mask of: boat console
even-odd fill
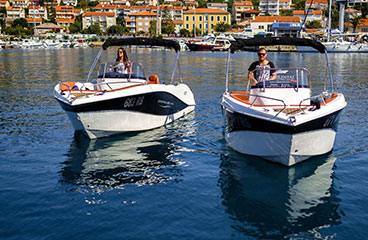
[[[250,85],[249,94],[250,92],[249,101],[251,104],[260,105],[299,105],[302,101],[311,97],[311,91],[309,77],[309,71],[304,68],[289,69],[283,68],[272,69],[268,68],[258,68],[253,71],[255,76],[261,76],[257,84],[251,86],[249,82],[248,87]],[[267,72],[273,71],[277,76],[277,80],[269,80],[263,76],[268,76],[270,75],[264,72]],[[258,70],[257,74],[254,73]]]
[[[109,62],[102,62],[99,67],[97,82],[97,88],[102,91],[107,90],[112,90],[130,86],[139,83],[143,84],[147,82],[147,78],[142,65],[140,63],[130,62],[130,69],[123,69],[123,66],[116,66],[115,63]]]

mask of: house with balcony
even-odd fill
[[[116,25],[116,20],[115,13],[111,12],[84,12],[82,16],[82,21],[83,29],[88,28],[90,25],[97,24],[99,25],[101,30],[105,32],[107,28],[111,26]]]
[[[298,16],[258,16],[253,20],[252,20],[250,25],[252,30],[255,35],[261,33],[270,34],[278,36],[290,36],[294,37],[297,36],[298,32],[299,31],[301,26],[300,23],[300,17]]]
[[[279,9],[282,10],[291,10],[292,8],[291,9],[292,1],[290,0],[279,0]]]
[[[39,18],[48,19],[47,10],[46,8],[39,6],[29,6],[28,9],[28,18]]]
[[[77,6],[78,0],[63,0],[63,4],[65,4],[67,6],[75,6],[73,7]]]
[[[42,24],[42,18],[33,18],[33,17],[31,18],[29,17],[24,19],[28,22],[27,23],[33,26],[38,26]]]
[[[242,15],[245,11],[252,10],[254,9],[253,4],[251,1],[240,1],[236,0],[238,1],[234,1],[232,9],[232,19],[237,23],[243,22],[244,20],[244,18],[242,18]]]
[[[301,10],[294,10],[293,12],[293,16],[298,16],[303,22],[306,17],[305,23],[306,22],[317,21],[321,23],[322,27],[325,27],[326,24],[325,23],[322,11],[320,10],[311,10],[307,11]]]
[[[160,5],[159,8],[161,15],[163,19],[182,20],[183,18],[183,11],[184,13],[183,7],[178,6],[166,5]],[[150,12],[156,13],[157,12],[157,8],[152,6],[148,8],[150,8]]]
[[[20,8],[27,9],[28,7],[29,5],[30,7],[31,2],[27,0],[11,0],[10,2],[12,7],[16,8]]]
[[[211,3],[207,3],[207,8],[214,9],[220,9],[224,11],[228,11],[228,5],[225,1],[225,3],[219,3],[213,2]]]
[[[0,0],[0,6],[1,8],[5,8],[5,9],[10,6],[10,4],[8,0]]]
[[[260,14],[263,15],[268,15],[266,14],[273,16],[277,16],[281,13],[279,13],[280,7],[280,1],[278,0],[261,0],[259,6]]]
[[[199,29],[202,35],[210,33],[215,33],[214,28],[216,24],[223,22],[230,25],[231,23],[231,15],[229,12],[218,9],[199,8],[195,8],[184,12],[183,19],[183,27],[191,32],[195,29]]]
[[[155,20],[156,22],[156,17],[157,17],[156,13],[154,13],[147,11],[141,11],[143,12],[138,12],[130,14],[129,15],[126,21],[127,23],[127,27],[129,27],[132,33],[137,33],[142,31],[145,32],[149,32],[149,29],[151,21]]]
[[[321,11],[328,9],[328,1],[326,0],[306,0],[305,5],[305,10],[308,10],[310,6],[311,9],[319,10],[323,10]]]
[[[100,4],[96,6],[95,9],[96,12],[114,12],[116,17],[123,17],[124,19],[131,13],[130,8],[129,6],[123,5],[112,5],[110,4],[106,5],[102,5]]]
[[[6,8],[6,24],[10,24],[11,23],[16,19],[21,18],[25,18],[25,10],[22,8],[18,8],[10,6]]]
[[[73,19],[75,18],[74,7],[72,6],[56,6],[55,11],[55,18],[58,19]]]

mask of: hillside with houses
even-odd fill
[[[0,29],[2,34],[13,35],[19,37],[33,35],[41,36],[51,32],[58,33],[75,34],[79,33],[90,34],[131,34],[136,35],[140,34],[186,36],[200,36],[225,32],[234,34],[248,31],[255,35],[259,34],[279,36],[283,35],[292,36],[325,34],[328,26],[329,7],[328,0],[260,0],[246,1],[234,0],[222,1],[168,0],[114,0],[89,1],[67,0],[0,0]],[[343,33],[368,33],[368,3],[359,3],[352,5],[345,4],[344,12]],[[331,9],[331,28],[338,28],[339,8],[338,3],[333,2]]]

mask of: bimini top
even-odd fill
[[[122,39],[110,39],[106,40],[102,46],[102,47],[105,51],[108,47],[113,46],[134,45],[143,45],[160,46],[172,48],[177,52],[180,51],[180,45],[175,41],[156,38],[124,38]]]
[[[234,53],[235,51],[243,49],[244,47],[253,46],[260,46],[281,45],[287,45],[304,46],[308,46],[313,48],[317,50],[321,53],[325,53],[326,51],[325,46],[321,43],[317,41],[309,39],[302,38],[282,37],[265,37],[267,38],[253,39],[255,38],[249,39],[241,39],[231,43],[231,52]]]

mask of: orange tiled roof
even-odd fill
[[[70,19],[62,18],[58,18],[57,17],[56,22],[63,23],[63,22],[66,23],[74,23],[75,21],[75,19]]]
[[[156,13],[154,13],[146,11],[142,11],[140,12],[129,14],[129,16],[156,16]]]
[[[326,0],[313,0],[314,5],[315,4],[319,3],[317,4],[322,4],[320,3],[324,4],[328,4],[328,1]],[[312,0],[306,0],[306,3],[309,4],[310,4]]]
[[[238,1],[234,2],[234,5],[237,6],[245,6],[243,5],[249,6],[253,6],[253,3],[249,1],[243,1],[237,2]]]
[[[73,11],[74,9],[74,7],[72,6],[56,6],[55,9],[55,11]]]
[[[300,17],[298,16],[256,16],[254,20],[250,21],[253,22],[300,22]]]
[[[307,13],[306,11],[302,10],[294,10],[293,13],[293,15],[306,15]],[[309,11],[308,14],[321,15],[322,15],[322,11],[320,10],[311,10],[313,11]]]
[[[87,12],[82,15],[84,16],[113,16],[111,17],[115,16],[115,13],[114,12]]]
[[[176,24],[183,24],[183,20],[178,20],[180,19],[176,20],[173,20],[173,23]]]
[[[186,13],[193,13],[194,15],[194,10],[196,14],[199,13],[215,13],[222,14],[226,14],[229,12],[220,9],[216,9],[202,8],[195,8],[197,9],[193,9],[183,12]]]
[[[260,13],[260,11],[258,10],[252,9],[248,9],[241,12],[246,13]]]
[[[30,23],[37,22],[42,22],[42,18],[25,18],[26,21]]]
[[[39,9],[41,7],[37,6],[29,6],[28,9]]]

